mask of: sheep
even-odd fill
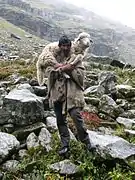
[[[39,85],[42,86],[44,83],[44,78],[45,70],[49,65],[50,67],[52,66],[54,67],[58,62],[57,60],[59,59],[58,55],[60,50],[58,44],[58,42],[54,42],[49,44],[45,47],[40,55],[36,64],[37,72],[37,77]],[[92,41],[90,38],[90,35],[87,33],[83,32],[78,35],[78,37],[72,42],[71,51],[71,56],[69,61],[66,62],[71,64],[75,65],[82,60],[87,53]]]

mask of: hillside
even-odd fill
[[[46,40],[42,39],[39,37],[33,35],[12,24],[2,18],[0,18],[0,51],[1,57],[8,58],[15,56],[19,56],[21,58],[28,58],[32,57],[34,53],[38,53],[41,52],[41,51],[47,42]],[[12,37],[12,34],[19,38],[19,39]]]
[[[0,17],[28,32],[43,39],[50,41],[56,41],[61,35],[65,33],[69,35],[72,39],[77,36],[78,33],[82,31],[86,31],[90,33],[94,42],[93,49],[92,53],[98,56],[110,56],[120,60],[134,64],[135,50],[134,52],[135,46],[135,30],[132,29],[120,24],[101,17],[92,12],[86,10],[82,8],[78,8],[75,6],[64,2],[60,0],[50,0],[52,1],[42,0],[0,0]]]

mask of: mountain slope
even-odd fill
[[[77,34],[83,31],[89,32],[94,40],[93,51],[94,55],[105,56],[109,56],[114,57],[120,60],[134,64],[135,53],[134,48],[135,50],[135,30],[114,22],[101,17],[92,12],[86,10],[82,8],[78,8],[73,5],[64,2],[60,0],[49,0],[51,1],[43,0],[0,0],[0,16],[10,22],[22,28],[26,31],[31,33],[35,35],[50,41],[56,41],[61,35],[65,33],[69,35],[72,39],[77,36]]]
[[[19,57],[28,58],[32,56],[34,52],[36,53],[41,52],[42,49],[45,44],[48,43],[48,42],[43,39],[40,39],[40,38],[30,34],[27,32],[16,26],[1,18],[0,19],[0,52],[1,56],[4,56],[5,58],[9,56],[18,56],[19,54]],[[11,36],[13,34],[20,39],[15,38]]]

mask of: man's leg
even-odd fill
[[[70,137],[67,125],[66,116],[62,114],[62,104],[61,102],[57,102],[55,103],[54,104],[54,110],[56,115],[57,123],[58,128],[61,140],[62,146],[61,150],[59,152],[60,155],[62,155],[66,153],[69,149],[69,145]]]
[[[84,126],[84,122],[82,117],[80,113],[81,109],[79,108],[72,108],[69,112],[70,115],[74,122],[77,129],[78,136],[80,141],[86,144],[88,149],[90,150],[94,147],[92,147],[90,141],[89,136]]]

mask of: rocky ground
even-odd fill
[[[1,18],[0,19],[0,59],[9,60],[25,59],[34,60],[37,56],[42,50],[44,46],[49,42],[36,36],[32,35],[18,27]]]
[[[70,135],[71,133],[71,149],[70,156],[66,159],[59,157],[57,153],[60,143],[55,115],[52,109],[49,109],[48,102],[45,98],[47,91],[46,84],[43,88],[38,86],[36,78],[36,71],[35,64],[29,64],[28,66],[24,60],[18,61],[19,60],[5,61],[0,61],[0,147],[0,179],[27,180],[31,179],[35,180],[50,179],[54,180],[59,179],[81,179],[79,180],[90,179],[96,180],[98,179],[105,180],[110,179],[114,180],[127,179],[133,179],[135,175],[134,169],[135,145],[135,82],[134,84],[135,74],[134,68],[126,69],[122,69],[110,66],[87,61],[85,64],[86,68],[85,89],[84,93],[86,102],[87,105],[82,113],[86,124],[91,142],[96,146],[96,152],[92,154],[88,152],[85,146],[77,140],[76,132],[72,121],[68,116]]]

